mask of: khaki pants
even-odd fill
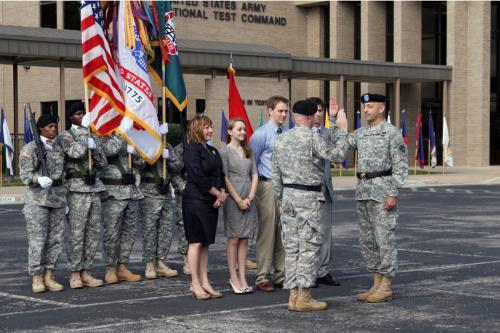
[[[274,261],[274,275],[272,281],[274,283],[280,283],[284,281],[284,270],[285,252],[283,246],[281,235],[281,228],[279,224],[280,213],[272,187],[272,182],[268,181],[259,181],[256,196],[256,203],[258,212],[259,223],[256,244],[256,256],[257,262],[256,285],[268,280],[266,275],[270,274]]]

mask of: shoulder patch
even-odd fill
[[[27,158],[31,158],[31,152],[27,149],[23,151],[22,156],[23,157]]]

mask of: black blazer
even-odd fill
[[[225,176],[223,172],[223,164],[219,152],[213,147],[209,145],[204,146],[196,143],[191,142],[186,145],[184,152],[184,163],[187,173],[187,183],[182,196],[205,200],[214,201],[216,197],[207,192],[213,187],[220,189],[225,188]]]

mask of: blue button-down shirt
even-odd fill
[[[270,121],[268,123],[258,128],[253,134],[250,140],[250,145],[254,153],[258,172],[259,175],[268,178],[272,178],[272,156],[274,145],[275,139],[277,135],[278,126]],[[279,126],[284,133],[288,129],[282,125]]]

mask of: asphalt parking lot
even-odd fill
[[[400,195],[400,217],[398,230],[399,272],[394,283],[394,302],[375,304],[358,303],[353,295],[371,285],[371,276],[365,269],[359,253],[357,237],[357,223],[353,190],[337,192],[335,207],[334,238],[332,272],[343,284],[339,287],[321,287],[312,291],[315,296],[330,303],[328,310],[316,313],[291,313],[286,310],[288,294],[281,290],[270,293],[259,292],[243,296],[231,294],[227,285],[228,274],[225,262],[225,241],[221,224],[216,243],[210,249],[210,277],[216,287],[225,292],[225,298],[206,301],[193,300],[188,291],[189,279],[181,274],[178,278],[118,284],[94,289],[70,290],[65,254],[61,258],[55,277],[67,287],[64,292],[36,294],[31,292],[31,280],[27,273],[27,245],[25,224],[21,211],[22,205],[0,205],[0,331],[73,332],[259,332],[500,332],[500,185],[483,185],[474,186],[405,188]],[[140,234],[138,235],[130,266],[133,271],[142,273]],[[176,240],[170,250],[169,263],[180,271],[182,259],[176,252]],[[94,271],[100,277],[105,273],[102,257],[99,252]]]

